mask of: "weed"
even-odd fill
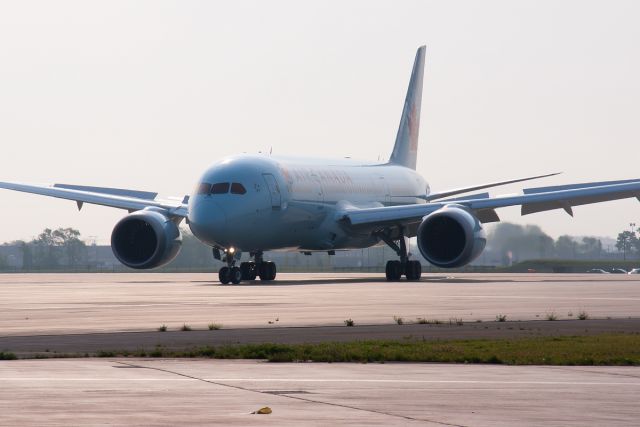
[[[476,322],[477,323],[482,323],[482,320],[481,319],[477,319]]]
[[[162,332],[166,332],[167,331],[167,327],[164,323],[162,326],[158,328],[158,331]]]
[[[505,322],[507,318],[507,315],[501,314],[500,314],[496,316],[496,321],[501,322]]]
[[[573,317],[573,312],[571,311],[570,310],[567,314],[568,317]]]
[[[462,326],[463,324],[463,320],[460,318],[450,318],[449,320],[449,324],[452,325]]]
[[[223,325],[219,323],[211,323],[208,325],[208,329],[211,330],[217,330],[222,329]]]
[[[558,317],[554,310],[551,312],[546,314],[546,320],[550,321],[554,321],[558,320]]]
[[[189,326],[191,325],[184,324],[183,325],[180,329],[182,331],[190,331],[193,329]]]
[[[355,322],[350,318],[346,320],[344,320],[344,324],[349,327],[351,327],[355,325]]]
[[[416,321],[416,323],[421,324],[429,324],[429,321],[425,318],[417,318]]]
[[[579,312],[578,317],[579,320],[585,320],[589,319],[589,316],[587,312],[583,310]]]
[[[101,357],[115,357],[127,355],[141,357],[204,357],[220,359],[260,359],[278,362],[314,361],[319,362],[359,362],[364,363],[392,361],[403,362],[470,363],[493,363],[513,365],[614,365],[622,366],[640,365],[640,334],[600,334],[595,336],[575,337],[537,337],[508,340],[453,340],[437,341],[414,339],[371,341],[331,342],[312,344],[276,344],[272,343],[191,347],[180,350],[172,350],[157,348],[150,350],[138,350],[133,353],[102,351],[96,354]],[[43,357],[74,357],[69,355],[52,356],[42,353]]]
[[[393,316],[394,321],[399,325],[403,325],[404,323],[404,319],[401,317]]]
[[[16,360],[17,358],[17,357],[14,353],[8,352],[0,352],[0,360]]]

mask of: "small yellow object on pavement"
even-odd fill
[[[252,412],[252,414],[271,414],[272,412],[271,408],[269,407],[264,407],[256,411]]]

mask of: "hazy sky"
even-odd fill
[[[416,47],[426,43],[427,51],[418,168],[435,190],[556,171],[565,173],[527,186],[640,177],[637,147],[640,135],[640,3],[631,1],[480,1],[325,1],[319,2],[249,1],[0,1],[0,180],[74,183],[151,190],[178,197],[189,193],[202,170],[215,159],[231,154],[273,149],[273,153],[327,157],[387,158],[392,148]],[[75,203],[0,190],[0,241],[32,237],[45,227],[72,226],[104,243],[124,211],[86,205],[79,214]],[[538,224],[550,234],[613,235],[633,221],[640,224],[640,204],[636,199],[575,208],[573,220],[563,211],[520,217],[518,208],[498,210],[503,220]],[[494,194],[516,192],[522,185],[497,190]]]

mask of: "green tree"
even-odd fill
[[[618,250],[625,253],[625,257],[630,256],[633,248],[638,246],[638,239],[635,234],[630,231],[624,231],[619,233],[617,237],[616,245],[615,245]]]
[[[582,242],[578,247],[578,250],[580,254],[587,258],[595,259],[599,259],[601,257],[602,249],[602,242],[598,239],[594,237],[583,237]]]
[[[33,265],[40,267],[47,268],[59,266],[62,256],[66,256],[66,264],[71,266],[79,265],[86,256],[86,244],[80,240],[80,231],[72,228],[60,228],[53,230],[47,227],[38,237],[31,242],[34,249]]]
[[[488,241],[492,251],[494,251],[504,257],[507,253],[511,252],[514,260],[520,260],[538,258],[546,258],[552,256],[554,248],[553,239],[542,231],[539,226],[531,225],[524,226],[508,223],[498,223],[490,230]]]
[[[556,254],[559,258],[569,259],[576,258],[578,244],[571,236],[567,235],[561,235],[557,240],[555,244]]]

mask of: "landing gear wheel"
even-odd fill
[[[269,268],[269,280],[275,280],[277,272],[276,269],[276,264],[273,262],[268,262]]]
[[[239,267],[232,267],[230,270],[230,281],[234,284],[238,284],[241,282],[242,278],[242,273]]]
[[[420,262],[416,260],[407,261],[406,269],[405,273],[407,280],[411,281],[415,281],[420,279],[422,271],[422,268]]]
[[[276,264],[272,262],[263,262],[259,264],[259,269],[258,273],[261,280],[266,281],[274,280],[276,276]]]
[[[250,269],[249,276],[248,280],[256,280],[257,274],[257,268],[255,263],[254,262],[250,262]]]
[[[244,262],[240,264],[240,268],[242,275],[242,280],[255,280],[257,275],[256,267],[255,263],[251,262]]]
[[[230,282],[231,278],[231,273],[230,268],[225,266],[226,267],[222,267],[219,271],[219,281],[223,284],[227,284]]]
[[[401,278],[402,274],[402,266],[400,261],[395,260],[391,260],[387,262],[385,270],[387,281],[397,281]]]

